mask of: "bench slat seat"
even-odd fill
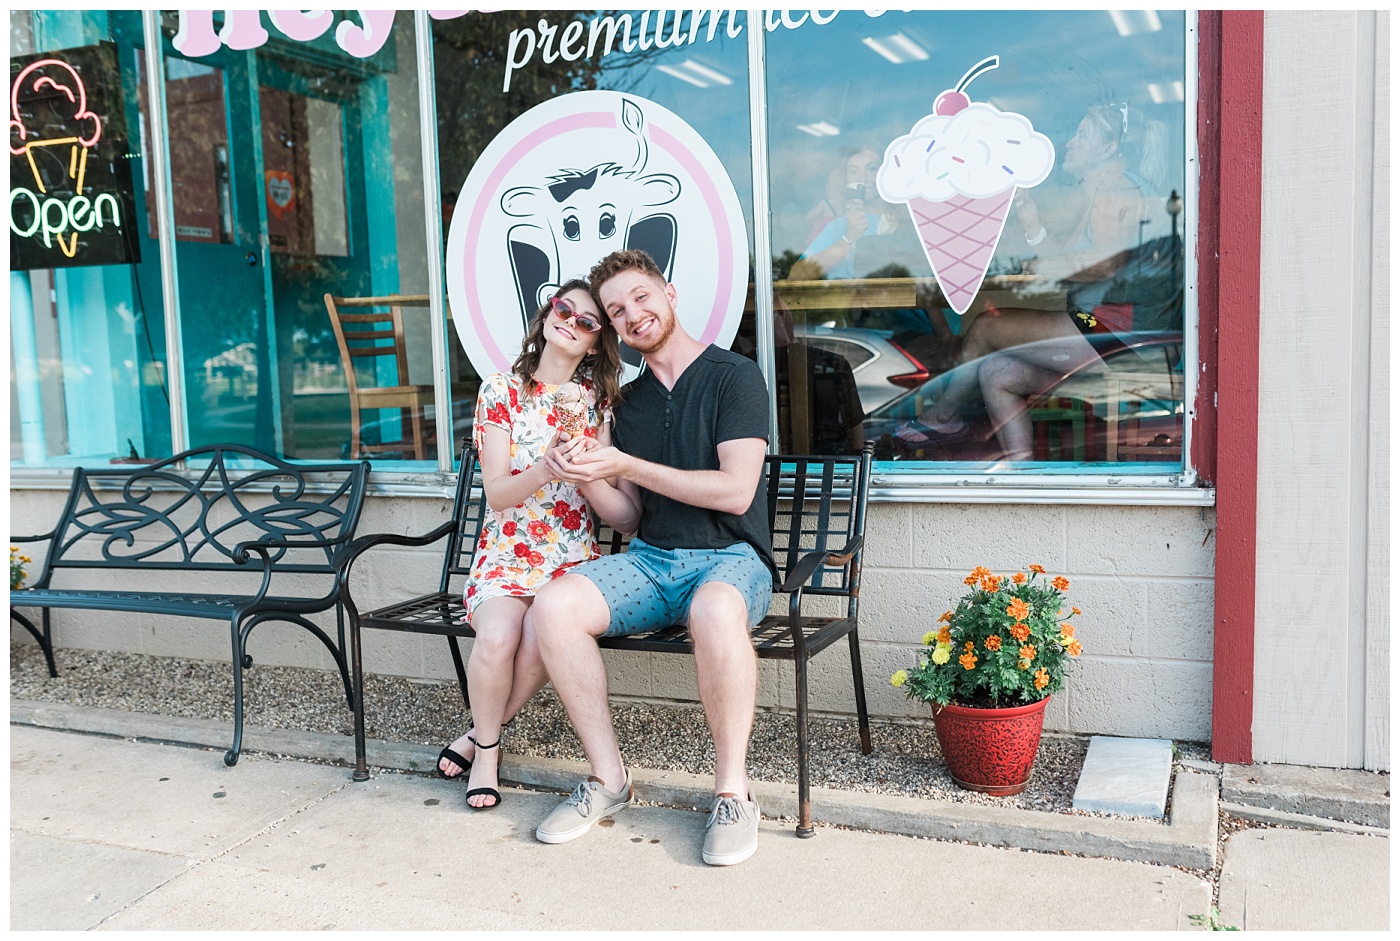
[[[91,591],[60,589],[31,589],[12,593],[11,605],[29,607],[104,610],[138,610],[148,613],[222,619],[227,619],[232,608],[257,600],[270,607],[293,609],[306,602],[301,598],[270,596],[258,600],[256,595],[186,595],[171,593],[124,591]]]
[[[767,616],[750,632],[756,655],[761,659],[788,660],[796,665],[799,836],[812,836],[807,730],[808,710],[807,661],[843,638],[848,640],[861,747],[864,754],[872,752],[857,633],[861,557],[872,451],[869,446],[859,455],[844,457],[773,455],[765,460],[770,535],[778,568],[773,585],[773,594],[787,596],[789,613]],[[458,640],[475,636],[460,597],[470,571],[487,511],[475,451],[464,441],[452,518],[425,536],[378,535],[361,537],[348,549],[341,577],[342,602],[348,616],[354,695],[356,750],[355,781],[368,779],[365,743],[361,631],[367,629],[446,635],[465,707],[471,709],[466,674]],[[387,546],[424,546],[445,539],[445,555],[438,591],[360,613],[352,597],[350,571],[356,560],[371,549]],[[604,649],[693,654],[693,645],[684,624],[628,636],[600,638],[598,645]],[[844,599],[845,616],[812,616],[802,612],[802,599],[810,594]],[[598,537],[603,553],[626,552],[628,541],[605,526],[598,526]]]

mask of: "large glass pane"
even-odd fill
[[[778,291],[780,424],[786,447],[839,451],[873,439],[878,459],[900,461],[889,470],[1159,473],[1182,466],[1183,202],[1186,167],[1184,14],[1177,12],[929,11],[875,15],[853,12],[769,33],[768,68],[774,275]]]
[[[171,43],[181,22],[176,14],[165,15],[166,63],[182,323],[191,443],[238,442],[299,459],[370,457],[388,469],[434,469],[437,443],[434,407],[413,15],[401,11],[386,28],[382,47],[347,51],[336,39],[339,23],[360,27],[359,13],[327,15],[320,32],[310,35],[300,14],[282,14],[287,34],[266,14],[256,17],[267,36],[250,48],[205,50],[182,39],[182,48],[206,54],[186,56]],[[243,37],[259,38],[250,12],[237,23]]]
[[[75,11],[10,11],[10,89],[20,125],[11,124],[10,200],[11,462],[27,466],[67,466],[168,457],[171,443],[159,253],[145,221],[148,162],[142,137],[137,58],[143,35],[138,12]]]
[[[525,320],[556,285],[580,275],[609,252],[626,247],[647,248],[679,291],[677,314],[693,336],[754,356],[755,345],[750,273],[753,226],[745,13],[699,11],[503,11],[439,20],[433,27],[444,231],[453,332],[452,369],[456,434],[468,433],[480,375],[509,368],[519,350]],[[624,349],[631,374],[641,359]]]

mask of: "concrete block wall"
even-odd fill
[[[869,705],[876,716],[927,717],[927,708],[907,700],[887,682],[892,673],[915,662],[921,636],[964,590],[962,579],[975,564],[1010,574],[1035,562],[1072,580],[1069,598],[1086,612],[1075,620],[1085,649],[1063,693],[1055,697],[1046,715],[1049,729],[1086,733],[1207,740],[1210,734],[1214,510],[1197,508],[920,504],[873,504],[870,510],[861,605],[861,656]],[[219,622],[114,613],[55,611],[56,645],[224,661],[230,657],[228,631]],[[393,547],[363,558],[352,576],[355,595],[366,608],[436,589],[441,550]],[[607,651],[610,688],[616,697],[694,702],[697,698],[693,662],[685,656]],[[445,639],[372,631],[364,636],[365,667],[369,672],[451,681],[454,675]],[[374,497],[367,502],[359,532],[422,533],[439,524],[450,510],[446,498]],[[256,663],[331,669],[334,663],[319,641],[293,625],[265,624],[255,629],[248,648]],[[830,713],[854,712],[850,659],[846,645],[837,644],[812,661],[810,676],[813,709]],[[63,494],[52,491],[11,491],[12,533],[46,531],[61,510]],[[760,663],[759,707],[791,710],[796,706],[792,665],[767,661]],[[133,587],[128,575],[83,573],[111,586]],[[335,617],[325,614],[315,620],[333,634]],[[28,634],[12,627],[12,639],[28,642]]]

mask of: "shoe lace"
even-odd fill
[[[598,786],[595,782],[586,780],[577,785],[566,800],[567,805],[577,807],[581,816],[587,816],[591,811],[591,805],[593,793]]]
[[[747,816],[746,810],[738,798],[722,797],[717,800],[708,823],[712,826],[724,826],[737,824]]]

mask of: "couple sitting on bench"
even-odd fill
[[[708,865],[731,865],[747,859],[757,849],[759,809],[749,790],[746,759],[756,702],[757,662],[748,631],[765,616],[771,599],[774,566],[763,477],[769,427],[766,385],[755,362],[690,337],[675,317],[676,290],[644,251],[620,251],[601,260],[584,281],[568,281],[533,318],[512,371],[491,376],[481,386],[474,433],[489,508],[464,598],[476,639],[468,667],[473,728],[442,751],[437,768],[445,778],[468,777],[467,804],[477,811],[499,806],[498,775],[501,728],[550,679],[584,747],[593,772],[535,830],[538,840],[556,844],[576,838],[632,801],[631,775],[623,765],[609,710],[606,675],[597,639],[686,623],[694,646],[700,697],[714,741],[716,760],[715,799],[701,854]],[[636,532],[628,552],[601,557],[589,510],[619,532]],[[618,336],[645,358],[648,371],[621,391]]]

